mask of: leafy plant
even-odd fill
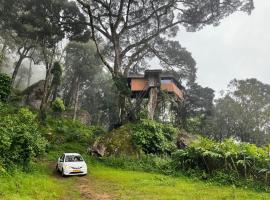
[[[52,118],[48,120],[48,124],[44,131],[46,132],[50,131],[51,133],[52,134],[48,136],[48,139],[52,142],[50,143],[57,144],[67,142],[76,142],[84,144],[89,144],[92,138],[92,137],[97,136],[104,133],[103,129],[97,126],[88,126],[83,124],[78,121],[73,122],[72,120],[66,119]]]
[[[63,100],[60,98],[58,96],[52,104],[52,107],[53,111],[57,113],[61,113],[61,112],[65,111],[65,106]]]
[[[204,138],[202,138],[190,146],[185,149],[179,150],[173,153],[173,162],[177,169],[184,170],[193,169],[197,169],[202,170],[210,174],[215,174],[222,171],[228,174],[234,174],[238,177],[242,176],[241,177],[247,180],[252,179],[257,180],[264,181],[260,173],[265,173],[266,176],[268,176],[268,171],[267,169],[270,164],[269,159],[268,153],[265,149],[258,147],[253,144],[235,142],[233,139],[226,140],[222,142],[216,142],[212,140]],[[268,177],[265,178],[267,181]]]
[[[22,108],[16,113],[0,115],[0,153],[1,157],[0,159],[0,163],[2,163],[4,168],[9,168],[15,165],[22,165],[26,169],[32,158],[40,155],[44,153],[46,146],[47,142],[41,135],[38,124],[36,120],[36,116],[26,108]]]
[[[159,123],[155,121],[151,120],[143,119],[133,126],[132,131],[132,135],[133,143],[138,146],[141,147],[144,152],[148,154],[152,153],[155,154],[171,153],[176,147],[175,144],[175,140],[174,140],[177,133],[177,129],[173,128],[171,125]]]
[[[8,75],[0,73],[0,101],[1,101],[5,102],[10,94],[11,92],[11,79]]]

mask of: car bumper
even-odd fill
[[[82,175],[86,175],[87,173],[87,169],[80,169],[79,171],[77,170],[64,170],[63,174],[67,176]]]

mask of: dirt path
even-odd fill
[[[94,177],[90,177],[92,176],[90,175],[75,177],[62,177],[55,169],[55,164],[51,162],[50,162],[48,166],[50,169],[54,170],[53,175],[54,177],[62,182],[69,178],[74,178],[75,180],[76,185],[75,186],[78,191],[79,191],[80,195],[83,200],[112,200],[112,197],[108,194],[104,192],[100,191],[99,191],[95,188],[95,184]],[[65,197],[61,198],[61,200],[77,200],[73,198],[72,198],[68,193]]]
[[[111,198],[108,194],[96,191],[96,190],[93,185],[93,182],[91,180],[91,176],[87,176],[83,177],[80,177],[78,184],[78,188],[83,198],[83,199],[88,200],[88,199],[92,200],[111,200]]]

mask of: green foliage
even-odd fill
[[[114,76],[113,79],[114,83],[116,87],[120,93],[122,95],[127,96],[131,95],[131,91],[128,85],[127,78],[123,76]]]
[[[64,195],[68,194],[70,198],[75,199],[79,199],[77,192],[73,189],[75,184],[75,180],[65,180],[65,184],[60,184],[61,179],[57,179],[54,175],[52,171],[53,169],[48,164],[41,160],[37,163],[31,163],[32,168],[31,173],[22,171],[23,170],[17,169],[12,171],[12,174],[10,173],[3,174],[2,177],[0,174],[0,200],[17,200],[15,199],[23,200],[27,200],[34,199],[39,200],[43,199],[50,200],[61,199]]]
[[[11,92],[11,79],[8,75],[0,73],[0,101],[1,101],[5,102],[10,94]]]
[[[65,111],[65,106],[63,100],[60,98],[58,96],[52,104],[52,107],[53,111],[57,113],[61,113],[61,112]]]
[[[223,97],[216,100],[213,116],[209,118],[208,125],[209,126],[206,131],[207,134],[217,139],[221,140],[227,138],[232,137],[244,142],[254,143],[258,145],[264,145],[270,143],[269,126],[268,124],[270,120],[270,108],[269,104],[270,100],[270,84],[265,84],[253,78],[252,79],[240,80],[232,80],[228,86],[228,90]]]
[[[31,112],[27,109],[23,108],[16,113],[8,113],[7,110],[3,110],[3,105],[0,111],[0,154],[1,156],[0,161],[4,168],[9,168],[17,164],[23,166],[25,169],[28,165],[32,158],[43,154],[47,143],[45,139],[41,135],[38,124],[36,120],[36,116]]]
[[[177,129],[173,128],[171,125],[159,123],[152,120],[143,119],[136,124],[132,127],[132,135],[133,143],[141,148],[144,152],[148,154],[151,153],[157,154],[170,153],[175,149],[175,138],[177,133]]]
[[[103,134],[99,134],[100,136],[96,138],[95,137],[95,142],[99,144],[104,145],[106,148],[106,155],[135,155],[140,153],[139,148],[138,148],[133,144],[132,139],[132,130],[133,124],[126,124],[110,132]]]
[[[187,118],[186,121],[186,130],[191,133],[201,133],[201,127],[203,123],[204,117],[205,119],[204,115],[198,115],[196,116]]]
[[[99,161],[109,166],[124,169],[140,171],[155,172],[172,175],[172,173],[175,171],[172,169],[171,158],[167,156],[161,157],[156,155],[150,154],[147,155],[143,154],[139,156],[141,157],[131,156],[122,155],[116,156],[112,155],[112,156],[98,158],[98,162]]]
[[[47,132],[47,136],[49,141],[54,144],[61,144],[67,142],[75,142],[84,144],[88,144],[91,140],[94,135],[99,135],[103,131],[100,127],[94,126],[88,126],[81,123],[77,121],[73,122],[72,120],[55,118],[48,119],[48,123],[47,127],[44,127],[44,132]]]
[[[185,149],[179,150],[173,153],[173,161],[176,168],[182,170],[198,169],[203,171],[210,175],[212,175],[224,171],[229,176],[228,180],[232,181],[240,177],[247,180],[268,181],[263,178],[266,177],[261,175],[261,170],[269,166],[270,163],[269,160],[268,152],[262,148],[258,147],[253,144],[243,143],[238,143],[231,139],[226,140],[222,142],[216,142],[212,140],[204,138],[202,138]]]
[[[55,62],[51,71],[51,72],[53,75],[52,85],[58,86],[59,84],[60,86],[62,74],[62,68],[59,62]]]
[[[155,121],[146,119],[141,119],[140,121],[134,124],[129,123],[124,125],[119,128],[115,129],[108,133],[103,135],[95,140],[97,142],[105,146],[107,155],[127,155],[150,154],[169,154],[176,149],[176,135],[178,131],[170,125],[166,124],[159,123]]]

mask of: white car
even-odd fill
[[[65,153],[60,157],[59,156],[58,161],[56,166],[56,170],[60,172],[61,172],[62,176],[71,175],[86,175],[87,173],[87,166],[84,160],[80,154],[76,153]]]

